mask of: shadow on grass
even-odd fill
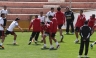
[[[89,57],[80,57],[83,58],[91,58]]]
[[[0,50],[5,50],[2,48],[0,48]]]
[[[18,44],[14,45],[15,44],[7,44],[5,45],[16,46],[20,46]]]
[[[41,50],[48,50],[52,51],[53,50],[58,50],[56,48],[52,49],[46,48],[41,48]]]
[[[75,35],[73,34],[63,34],[66,35]]]
[[[37,46],[42,45],[40,44],[36,43],[38,44],[31,44]]]
[[[95,42],[93,41],[88,41],[91,42]]]

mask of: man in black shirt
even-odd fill
[[[88,25],[88,21],[85,21],[83,26],[80,28],[80,32],[81,40],[79,53],[79,56],[80,58],[83,52],[84,46],[85,44],[85,54],[84,54],[86,58],[88,53],[89,42],[91,34],[91,29]]]
[[[74,20],[74,16],[73,12],[68,8],[70,7],[66,7],[66,12],[65,13],[67,26],[66,27],[66,34],[69,34],[69,28],[71,25],[71,31],[73,35],[74,33],[74,28],[73,24]]]

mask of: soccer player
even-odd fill
[[[16,41],[17,36],[15,32],[12,30],[16,27],[17,27],[23,32],[22,28],[18,25],[20,24],[18,24],[20,19],[18,18],[16,18],[9,26],[6,31],[5,36],[9,35],[10,34],[14,36],[14,39],[13,44],[16,45],[17,44]]]
[[[7,6],[4,6],[4,9],[1,10],[1,15],[2,13],[5,14],[5,18],[3,18],[4,22],[4,28],[5,28],[7,21],[6,17],[8,13]]]
[[[56,49],[58,49],[60,45],[59,44],[55,37],[57,30],[57,24],[58,26],[57,22],[58,23],[56,18],[55,17],[51,17],[51,21],[53,22],[53,26],[51,34],[51,39],[53,39],[56,44]]]
[[[64,23],[65,25],[65,15],[61,12],[61,8],[59,7],[58,6],[57,11],[55,15],[56,18],[58,23],[58,27],[60,34],[61,38],[60,42],[63,42],[63,39],[64,37],[62,33],[64,33],[62,31],[62,27]]]
[[[41,28],[40,21],[40,19],[38,19],[38,15],[35,15],[35,20],[34,18],[29,27],[29,31],[30,29],[33,25],[33,30],[31,35],[29,41],[28,45],[30,45],[32,41],[32,40],[35,36],[35,44],[37,44],[38,39]]]
[[[75,32],[76,38],[75,43],[78,43],[79,42],[78,38],[79,38],[78,32],[79,34],[80,28],[80,27],[84,25],[84,23],[86,20],[84,13],[83,15],[83,10],[80,10],[80,15],[78,15],[77,21],[75,25]]]
[[[45,23],[45,15],[44,17],[43,12],[40,12],[40,15],[37,17],[40,19],[41,25],[41,31],[42,31],[43,28]],[[43,32],[41,32],[41,36],[42,37],[41,42],[43,42]]]
[[[80,32],[81,40],[79,53],[79,57],[81,57],[83,52],[84,46],[85,44],[85,55],[84,53],[85,57],[89,57],[87,56],[88,52],[89,44],[91,33],[91,29],[88,25],[88,21],[85,21],[83,26],[81,27],[80,28]]]
[[[0,46],[3,50],[4,49],[3,44],[5,38],[4,33],[4,24],[3,26],[4,22],[3,18],[5,18],[5,14],[1,14],[0,21],[0,35],[1,41]]]
[[[96,22],[95,14],[92,14],[92,15],[88,21],[88,26],[92,28],[92,35],[94,32],[94,30]]]
[[[74,18],[74,14],[70,9],[69,7],[66,7],[66,11],[65,14],[67,26],[66,27],[66,34],[69,34],[69,28],[71,25],[71,31],[73,35],[74,33],[74,24],[73,26]]]
[[[51,10],[47,12],[46,17],[48,18],[44,21],[49,22],[50,22],[49,17],[50,16],[54,16],[55,15],[54,8],[51,8]]]

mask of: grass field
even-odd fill
[[[78,57],[79,46],[81,45],[77,44],[74,44],[75,36],[76,35],[65,35],[63,32],[65,39],[64,37],[64,42],[62,43],[60,43],[60,48],[57,50],[48,50],[50,49],[45,50],[41,50],[41,48],[43,45],[43,43],[39,43],[41,42],[37,43],[40,45],[36,45],[33,43],[30,45],[28,45],[29,37],[30,39],[31,32],[25,32],[23,33],[17,32],[18,38],[17,36],[17,41],[18,45],[12,45],[13,40],[13,36],[10,35],[6,37],[6,39],[4,43],[4,45],[5,49],[3,50],[0,49],[0,58],[78,58],[77,55]],[[88,56],[91,58],[96,58],[96,46],[95,44],[93,49],[90,49],[89,47],[89,52]],[[96,33],[94,33],[91,37],[91,41],[95,41],[96,39]],[[56,37],[58,40],[59,42],[60,38],[59,33],[57,33]],[[50,47],[48,38],[46,38],[47,40],[47,46]],[[54,44],[54,48],[56,46],[54,42],[53,41]],[[39,37],[39,41],[40,41],[41,37]]]

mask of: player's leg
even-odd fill
[[[52,38],[56,44],[56,48],[59,48],[60,45],[59,44],[55,37],[55,34],[57,33],[52,33],[51,39]]]
[[[91,50],[93,48],[94,44],[96,44],[96,41],[90,44]]]
[[[79,27],[76,27],[75,32],[76,40],[73,42],[78,43],[79,42],[78,37],[79,39],[79,34],[78,36],[79,31]]]
[[[51,33],[49,36],[50,48],[49,49],[51,50],[55,48],[53,46],[52,43]]]
[[[5,41],[4,31],[0,31],[1,41],[0,46],[3,50],[4,49],[3,45],[4,39]]]
[[[89,45],[89,41],[88,39],[85,43],[85,57],[87,57]]]
[[[32,40],[35,36],[36,32],[32,32],[31,36],[30,37],[28,45],[30,45],[32,41]]]
[[[60,34],[61,39],[60,42],[63,42],[64,36],[63,35],[62,26],[64,25],[58,25],[58,27]]]
[[[14,36],[14,39],[13,44],[16,45],[17,43],[16,42],[17,36],[15,32],[13,31],[9,33]]]
[[[69,28],[70,22],[67,21],[66,32],[66,34],[69,34]]]
[[[85,41],[81,40],[79,52],[79,53],[80,58],[83,52],[84,46],[84,42]]]
[[[36,45],[38,40],[39,34],[40,32],[36,32],[35,39],[35,43]]]
[[[73,35],[74,33],[74,27],[73,22],[70,23],[71,27],[71,31]]]
[[[46,49],[46,36],[49,35],[45,32],[43,36],[43,40],[44,46],[43,45],[42,49]]]

